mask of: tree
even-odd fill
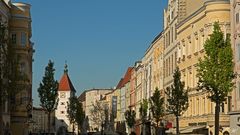
[[[108,110],[110,109],[106,106],[108,105],[100,101],[96,101],[95,103],[92,103],[93,108],[91,110],[90,108],[90,113],[91,115],[89,119],[96,125],[98,126],[98,130],[101,126],[101,131],[103,131],[103,126],[106,120],[106,112],[110,111]]]
[[[84,113],[83,107],[81,102],[80,101],[78,105],[77,103],[76,117],[75,120],[78,126],[78,131],[80,128],[81,134],[84,130],[84,128],[87,128],[87,119],[85,116],[85,111]],[[86,124],[84,124],[85,122]]]
[[[77,98],[78,97],[74,96],[69,98],[69,102],[67,102],[67,112],[69,120],[72,125],[73,135],[75,131],[75,127],[74,126],[76,122],[78,107],[80,107],[79,103],[80,105],[80,103]]]
[[[7,58],[9,54],[8,51],[9,50],[8,47],[9,47],[8,42],[6,38],[7,30],[6,26],[2,24],[0,24],[0,64],[1,62],[0,67],[0,113],[2,114],[3,105],[5,101],[4,97],[6,97],[8,92],[9,92],[8,87],[8,73],[10,72],[5,72],[10,69],[7,67],[9,63],[8,64]],[[0,134],[4,134],[2,133],[3,129],[3,119],[1,115],[0,118]]]
[[[169,88],[168,86],[166,93],[168,97],[167,101],[168,101],[167,107],[167,111],[170,113],[175,115],[176,119],[176,129],[177,135],[179,135],[179,118],[187,109],[189,105],[188,102],[188,90],[185,90],[184,87],[185,83],[181,81],[181,74],[178,67],[177,67],[175,71],[173,76],[174,80],[173,85]]]
[[[158,88],[156,88],[154,93],[153,94],[150,99],[150,105],[151,105],[150,109],[152,113],[152,115],[156,123],[156,127],[158,130],[159,126],[159,123],[164,114],[164,106],[163,108],[164,103],[164,99],[165,98],[161,97],[160,90],[159,92]],[[157,129],[156,132],[158,131]]]
[[[130,109],[126,111],[124,115],[125,115],[126,122],[130,129],[131,129],[131,131],[134,126],[136,122],[135,120],[136,116],[136,112],[133,110]]]
[[[148,100],[147,99],[143,99],[143,100],[140,105],[139,112],[140,112],[140,116],[143,126],[142,125],[142,130],[143,132],[144,130],[143,135],[145,135],[145,124],[147,120],[147,116],[148,106]]]
[[[54,64],[50,59],[49,62],[45,69],[45,74],[39,87],[38,90],[40,101],[40,106],[44,108],[48,114],[48,131],[50,134],[50,120],[51,112],[52,112],[57,109],[56,108],[58,103],[58,81],[54,79],[54,72],[55,74]]]
[[[198,73],[197,76],[199,79],[198,85],[198,89],[205,90],[210,94],[209,98],[210,98],[212,102],[216,103],[215,110],[215,135],[219,135],[219,117],[220,105],[225,101],[228,94],[232,89],[234,85],[232,80],[233,80],[235,76],[233,70],[234,66],[233,61],[233,56],[230,41],[230,37],[228,34],[224,40],[224,35],[220,28],[219,23],[215,22],[213,26],[214,26],[214,28],[213,32],[210,36],[206,41],[204,45],[205,52],[206,54],[203,59],[199,59],[198,67],[197,69]]]

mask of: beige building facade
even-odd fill
[[[93,104],[97,103],[96,102],[96,101],[100,101],[103,100],[103,99],[107,93],[113,92],[113,89],[90,89],[85,91],[79,96],[79,100],[83,103],[83,105],[85,112],[86,117],[88,117],[89,123],[89,130],[87,131],[93,132],[91,131],[96,131],[95,129],[101,130],[100,129],[102,128],[98,126],[100,125],[96,125],[92,120],[91,109],[93,109]]]
[[[235,82],[235,86],[236,86],[233,90],[231,96],[232,101],[231,104],[232,104],[230,108],[231,109],[229,115],[230,113],[230,133],[233,135],[239,135],[240,133],[240,24],[239,20],[240,14],[240,1],[238,0],[231,0],[231,42],[234,54],[235,54],[234,57],[235,68],[234,69],[237,74],[238,74],[236,79]]]
[[[43,133],[47,133],[48,129],[48,115],[47,113],[43,108],[33,107],[32,112],[32,122],[31,126],[30,130],[31,128],[31,133],[37,133],[35,134]],[[55,113],[52,113],[50,118],[51,120],[52,125],[56,124],[55,123]]]
[[[3,122],[3,129],[1,129],[5,134],[10,133],[15,135],[19,135],[28,134],[30,131],[30,119],[32,104],[32,66],[33,58],[32,58],[34,50],[33,49],[33,44],[31,41],[32,34],[31,21],[31,12],[30,14],[31,5],[24,3],[13,3],[9,0],[0,0],[0,19],[1,23],[6,25],[8,29],[8,33],[9,45],[13,46],[14,51],[18,60],[20,74],[24,76],[24,82],[19,82],[24,84],[25,88],[16,87],[18,88],[14,91],[18,91],[4,104],[3,115],[1,115]]]
[[[182,79],[185,83],[185,88],[189,88],[189,108],[180,119],[180,128],[183,128],[182,133],[186,133],[190,130],[184,130],[184,128],[191,126],[195,131],[210,135],[214,133],[214,124],[215,104],[208,99],[209,94],[201,90],[197,92],[197,86],[198,78],[196,77],[197,73],[196,69],[197,67],[198,59],[204,57],[204,43],[209,36],[213,30],[213,23],[218,21],[225,35],[230,32],[230,5],[229,1],[217,0],[219,1],[212,1],[208,0],[210,1],[205,1],[203,5],[198,6],[196,10],[180,21],[177,25],[177,39],[176,45],[178,49],[178,65],[181,72]],[[221,105],[220,118],[221,134],[229,134],[229,124],[230,124],[228,112],[231,110],[229,110],[230,102],[229,104],[230,98],[225,103]],[[194,6],[194,3],[190,4]]]

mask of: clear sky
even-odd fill
[[[66,60],[69,68],[69,75],[77,91],[77,95],[80,95],[84,90],[94,88],[106,88],[115,87],[129,66],[133,66],[135,61],[140,60],[153,39],[162,31],[163,23],[163,9],[167,4],[167,0],[12,0],[15,1],[19,1],[31,4],[32,26],[33,36],[31,40],[34,42],[34,48],[36,51],[34,55],[33,72],[33,93],[34,105],[38,106],[39,104],[37,89],[44,73],[44,69],[50,59],[54,61],[56,70],[55,79],[59,80],[63,73],[63,71],[65,62]]]

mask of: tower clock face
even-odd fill
[[[66,96],[67,95],[63,92],[60,93],[60,98],[65,98]]]

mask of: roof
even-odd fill
[[[116,89],[120,89],[122,87],[123,79],[122,77],[118,84],[116,88]]]
[[[103,90],[108,91],[110,91],[106,94],[108,94],[114,91],[112,88],[101,88],[103,89],[99,88],[94,88],[92,89],[86,90],[80,94],[79,98],[78,96],[79,101],[84,102],[82,101],[86,101],[86,94],[87,92],[96,91],[105,91]]]
[[[68,75],[68,70],[66,69],[65,68],[64,73],[59,83],[59,87],[58,90],[61,91],[72,91],[76,92],[76,91]]]
[[[121,79],[118,84],[116,89],[118,89],[124,87],[124,85],[128,83],[130,81],[131,77],[131,73],[133,69],[133,67],[129,67],[126,72],[124,76],[125,77]]]
[[[125,74],[124,78],[123,79],[123,83],[122,81],[123,85],[124,85],[130,81],[131,77],[131,73],[133,69],[133,67],[129,67],[126,73]]]

